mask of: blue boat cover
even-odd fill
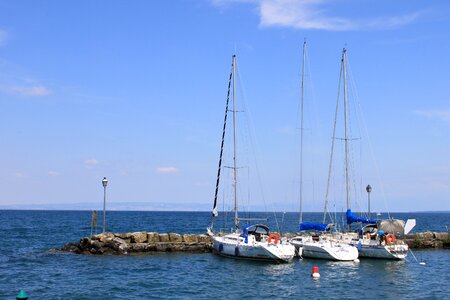
[[[351,212],[351,209],[348,209],[346,213],[347,220],[347,224],[351,224],[355,222],[368,223],[372,223],[374,224],[378,221],[374,220],[371,220],[367,218],[359,217],[355,215]]]
[[[313,230],[326,231],[328,226],[328,224],[319,223],[303,222],[300,225],[300,229],[301,231],[306,230]]]
[[[252,224],[250,225],[249,225],[243,228],[243,235],[248,235],[248,229],[253,226],[254,226],[256,225]]]

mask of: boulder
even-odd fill
[[[90,243],[91,239],[87,237],[81,239],[79,244],[81,248],[85,248],[90,245]]]
[[[75,243],[66,243],[61,250],[64,251],[70,252],[78,254],[81,253],[81,249],[79,248],[79,244]]]
[[[98,240],[89,240],[89,244],[91,248],[92,247],[98,249],[102,248],[104,245],[105,244]]]
[[[170,242],[177,243],[181,243],[183,240],[182,236],[180,234],[174,233],[169,233],[169,238]]]
[[[449,237],[449,233],[447,232],[433,232],[434,237],[438,240],[443,241],[448,239]]]
[[[169,235],[165,233],[163,234],[159,234],[159,241],[162,242],[166,242],[166,243],[170,241],[169,236]]]
[[[130,251],[135,252],[145,252],[148,244],[146,243],[135,243],[130,245],[131,247]]]
[[[159,252],[170,252],[171,250],[170,245],[172,244],[168,243],[159,243],[157,244],[156,245],[156,251]]]
[[[160,242],[159,235],[157,232],[148,232],[147,235],[147,240],[149,243],[153,243]]]
[[[127,239],[131,239],[131,234],[129,233],[118,233],[114,235],[116,236],[114,237],[118,237],[124,240]]]
[[[110,232],[105,232],[107,233],[103,233],[92,236],[91,239],[98,240],[102,241],[100,242],[105,242],[105,241],[113,239],[115,236],[114,234]]]
[[[152,244],[147,244],[146,249],[147,252],[153,252],[157,251],[157,247],[155,243],[150,243]]]
[[[105,247],[107,247],[114,250],[117,254],[128,254],[129,248],[130,248],[130,244],[128,244],[123,240],[117,237],[116,237],[106,243],[105,242]]]
[[[185,234],[181,237],[183,238],[183,242],[188,243],[197,243],[198,241],[198,237],[196,235],[192,234]]]
[[[430,231],[426,231],[428,232],[417,233],[416,236],[417,238],[422,239],[433,239],[434,237],[433,233]]]
[[[201,235],[197,235],[198,241],[200,243],[211,243],[211,238],[208,236],[204,234],[199,234]]]
[[[135,232],[130,234],[131,238],[131,243],[143,243],[147,241],[147,233],[145,232]]]

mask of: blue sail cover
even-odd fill
[[[326,231],[327,229],[328,224],[319,223],[303,222],[300,225],[300,229],[301,231],[306,230],[313,230]]]
[[[372,223],[374,224],[378,221],[374,220],[371,220],[367,218],[359,217],[355,215],[351,212],[351,209],[348,209],[346,213],[347,221],[347,223],[348,225],[353,223],[355,222],[368,223]]]

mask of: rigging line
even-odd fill
[[[359,147],[358,148],[354,142],[350,146],[350,151],[351,157],[350,164],[353,171],[354,176],[352,177],[354,194],[355,196],[354,203],[358,206],[360,211],[365,212],[361,205],[362,193],[362,173],[363,175],[362,143],[358,143]],[[356,126],[358,138],[352,138],[355,139],[362,140],[361,124],[362,124],[360,115],[358,112],[357,101],[358,99],[356,91],[356,87],[352,73],[347,59],[348,73],[350,78],[348,86],[349,86],[349,91],[351,96],[350,99],[355,99],[355,101],[349,101],[349,103],[353,109],[356,121]],[[356,161],[355,156],[356,149],[359,149],[359,161]],[[359,182],[357,182],[356,166],[359,166]],[[351,136],[353,136],[353,131],[354,127],[351,123],[350,126]],[[349,118],[350,124],[353,120],[353,118]]]
[[[325,223],[326,219],[327,208],[328,202],[330,183],[332,167],[334,147],[335,145],[336,133],[337,121],[339,106],[339,100],[340,96],[341,84],[343,73],[343,64],[341,63],[339,80],[338,87],[338,92],[337,96],[335,112],[333,128],[332,142],[329,163],[328,175],[325,199],[323,218],[323,223]]]
[[[381,178],[382,178],[381,173],[378,162],[375,155],[370,137],[368,128],[364,113],[363,112],[362,106],[360,101],[359,100],[359,95],[355,85],[355,87],[356,101],[359,113],[360,114],[364,132],[367,139],[373,164],[374,164],[375,169],[377,178],[380,185],[381,194],[386,211],[389,219],[391,218],[389,210],[387,206],[387,202],[386,198],[385,187],[384,183]],[[351,72],[350,75],[350,76],[354,76]],[[356,81],[355,80],[351,77],[352,81]]]
[[[322,130],[320,130],[319,121],[319,111],[316,91],[315,90],[313,76],[311,69],[308,49],[306,49],[306,74],[307,83],[309,87],[309,91],[312,96],[307,98],[312,100],[309,102],[312,103],[312,112],[308,115],[312,115],[314,120],[310,123],[314,123],[313,129],[314,133],[313,135],[311,131],[311,140],[312,142],[310,146],[310,152],[313,152],[311,146],[315,143],[324,141],[324,136]],[[316,166],[316,163],[318,156],[312,154],[311,161],[311,166]],[[316,168],[312,168],[312,175],[313,181],[318,181],[317,176]],[[313,203],[316,203],[314,195],[313,197]],[[312,193],[316,193],[316,189],[314,189]]]
[[[222,160],[224,143],[225,136],[226,130],[226,124],[227,120],[230,91],[231,84],[233,73],[234,63],[234,59],[233,59],[229,78],[227,96],[225,112],[223,128],[222,135],[221,143],[221,147],[219,159],[218,170],[216,184],[214,199],[213,211],[212,213],[211,228],[212,228],[214,223],[214,219],[217,215],[218,214],[217,209],[217,200],[218,192],[220,181],[220,177]]]
[[[236,73],[238,74],[237,78],[243,94],[243,99],[242,104],[243,102],[244,109],[247,113],[246,112],[246,117],[247,123],[246,123],[249,134],[250,149],[251,149],[254,165],[255,163],[256,175],[258,180],[258,184],[266,213],[266,215],[268,210],[267,205],[265,197],[264,189],[262,183],[262,177],[257,159],[255,158],[259,157],[256,149],[258,148],[257,145],[258,144],[256,138],[255,128],[252,116],[250,111],[247,107],[247,99],[245,90],[242,78],[240,74],[239,66],[237,65],[238,72]],[[277,217],[273,208],[274,208],[272,203],[272,210],[274,213],[275,220],[277,228],[279,228]]]

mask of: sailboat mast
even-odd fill
[[[300,120],[301,118],[300,131],[300,199],[299,222],[301,225],[302,221],[302,217],[303,209],[302,211],[303,197],[303,144],[304,122],[304,82],[305,66],[306,54],[306,39],[303,44],[303,57],[302,66],[301,89],[301,112]]]
[[[350,209],[350,204],[349,181],[349,176],[348,147],[348,123],[347,90],[347,73],[346,54],[346,50],[344,47],[342,57],[343,70],[344,90],[344,110],[345,138],[345,165],[346,187],[346,200],[347,210]],[[348,231],[350,231],[350,225],[348,225]]]
[[[236,136],[236,96],[235,94],[236,90],[235,86],[236,82],[236,55],[233,55],[233,146],[234,144],[233,152],[234,150],[233,157],[233,168],[234,190],[234,198],[235,224],[235,230],[237,231],[239,226],[238,211],[238,205],[237,192],[238,188],[237,183],[237,153],[236,149],[237,145]]]

